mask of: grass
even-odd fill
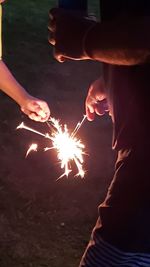
[[[37,1],[32,0],[22,1],[15,0],[13,1],[8,1],[4,6],[4,28],[5,46],[11,43],[11,47],[17,51],[16,44],[16,40],[18,39],[23,41],[27,41],[32,43],[36,42],[45,43],[47,36],[48,13],[48,12],[52,7],[57,6],[57,1],[52,1],[46,0],[42,1],[36,0]],[[89,11],[98,14],[98,1],[89,1]]]
[[[44,5],[42,1],[17,1],[9,1],[5,4],[3,14],[4,20],[3,18],[4,37],[3,35],[4,50],[4,54],[9,61],[9,54],[15,53],[19,53],[25,46],[27,46],[34,50],[34,46],[39,44],[42,46],[46,46],[47,42],[47,38],[48,30],[47,32],[48,18],[48,11],[53,5],[55,1],[44,0]]]

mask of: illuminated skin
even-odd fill
[[[46,102],[32,96],[19,84],[5,64],[1,58],[0,63],[0,89],[15,101],[20,107],[22,112],[24,112],[30,119],[41,122],[47,121],[50,115],[50,111],[48,106]],[[6,0],[0,0],[0,4],[4,2]]]
[[[85,60],[89,59],[116,65],[125,65],[130,66],[147,62],[149,63],[150,57],[150,37],[148,33],[149,31],[150,20],[149,16],[135,16],[129,19],[129,18],[125,16],[112,21],[97,22],[91,17],[80,16],[67,10],[59,8],[52,8],[49,14],[50,18],[49,27],[49,35],[48,39],[50,44],[54,46],[54,57],[60,62],[62,62],[69,58],[75,60]],[[139,29],[136,32],[135,29]]]
[[[95,114],[100,115],[100,116],[104,114],[108,111],[108,107],[106,98],[105,87],[104,81],[102,77],[100,77],[100,78],[93,82],[90,87],[86,98],[85,105],[86,112],[87,118],[89,121],[93,121],[95,117]]]

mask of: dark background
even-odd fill
[[[43,147],[47,144],[47,140],[39,136],[24,130],[16,130],[17,125],[24,121],[27,125],[44,133],[48,131],[46,124],[33,122],[23,115],[15,102],[1,92],[0,97],[0,160],[1,164],[0,175],[0,267],[77,267],[88,241],[97,217],[97,207],[104,197],[113,173],[114,153],[111,149],[112,126],[109,116],[100,117],[91,123],[86,121],[79,131],[78,135],[86,146],[85,167],[87,171],[84,179],[71,175],[67,178],[56,181],[62,172],[55,151],[42,152]],[[84,112],[84,102],[89,85],[101,74],[101,64],[94,62],[75,62],[71,61],[61,64],[55,61],[52,54],[52,49],[49,45],[47,39],[48,10],[56,5],[56,1],[45,0],[41,1],[37,0],[31,1],[8,0],[3,6],[3,58],[17,79],[31,94],[47,101],[50,107],[52,116],[60,119],[62,124],[66,122],[70,130],[74,128],[77,122],[82,119]],[[24,158],[28,147],[33,141],[39,143],[39,152],[30,154],[28,158]],[[97,1],[90,1],[89,10],[97,13]]]

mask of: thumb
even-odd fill
[[[56,47],[54,51],[54,56],[57,61],[61,63],[65,62],[66,61],[66,57],[59,52],[58,53],[58,49]]]

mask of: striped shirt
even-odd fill
[[[96,240],[91,240],[89,244],[81,262],[80,267],[150,267],[150,254],[140,253],[134,253],[124,252],[109,244],[103,240],[99,237],[97,238],[93,238]]]

